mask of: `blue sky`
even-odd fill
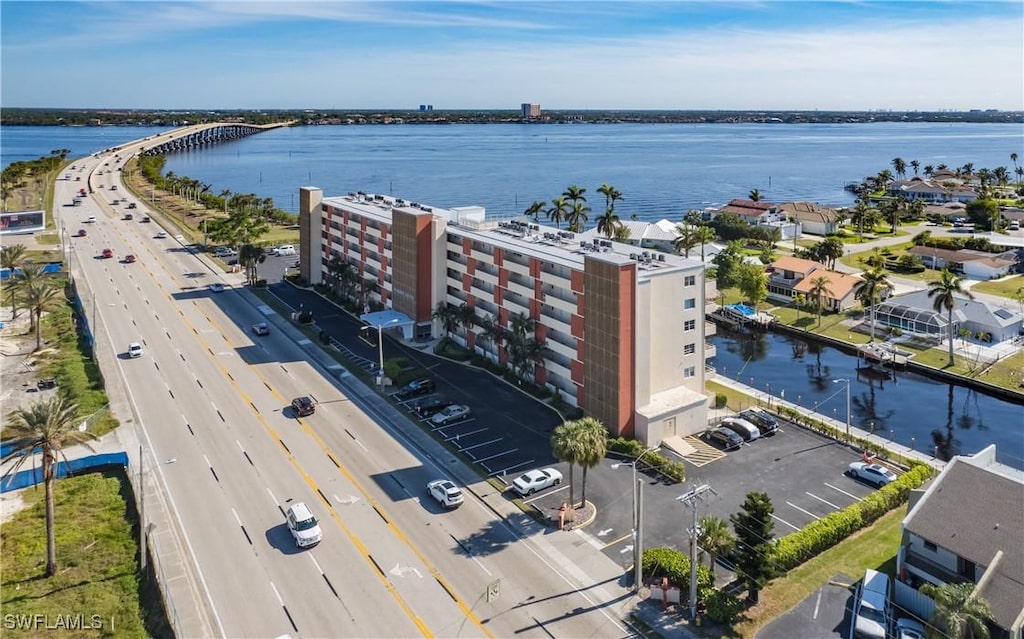
[[[63,2],[0,0],[0,107],[125,108],[413,109],[426,102],[438,109],[513,109],[523,102],[537,102],[547,109],[892,109],[896,110],[983,109],[1024,110],[1024,0],[985,2],[905,0],[898,2],[709,1],[407,2],[368,1]]]

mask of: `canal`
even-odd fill
[[[710,341],[718,348],[714,363],[719,374],[841,421],[846,421],[846,384],[839,380],[850,380],[850,424],[918,450],[929,451],[944,459],[956,454],[972,454],[992,443],[996,444],[998,461],[1020,469],[1024,467],[1024,406],[1007,402],[974,390],[901,370],[889,379],[858,371],[857,358],[823,344],[773,332],[746,334],[719,327]]]

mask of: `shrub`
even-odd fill
[[[703,601],[706,612],[706,616],[713,621],[726,624],[732,624],[738,617],[743,608],[743,604],[739,598],[733,593],[715,590],[701,591],[701,600]]]
[[[663,577],[668,579],[669,584],[680,588],[685,597],[689,597],[690,571],[690,560],[686,554],[673,548],[662,547],[645,550],[641,559],[642,573],[646,580],[658,580]],[[697,566],[697,580],[698,594],[704,589],[712,589],[714,580],[710,570],[701,564]]]
[[[714,401],[714,408],[717,409],[725,408],[727,404],[727,396],[722,393],[716,393]]]
[[[645,455],[642,461],[668,478],[680,482],[685,479],[685,465],[681,462],[669,459],[656,452],[652,452]],[[620,438],[608,439],[607,450],[634,459],[645,451],[643,444],[635,439]]]

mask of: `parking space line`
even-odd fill
[[[826,504],[837,510],[841,510],[841,507],[830,502],[816,495],[809,492],[805,491],[805,494]]]
[[[564,485],[556,489],[544,492],[523,502],[527,504],[531,504],[536,501],[544,497],[549,496],[568,489],[569,487],[568,485]]]
[[[477,463],[481,463],[516,452],[520,449],[514,448],[488,457],[477,460]]]
[[[498,471],[493,472],[488,476],[506,475],[508,471],[512,470],[526,466],[532,465],[535,460],[531,459],[514,465],[506,467]]]
[[[446,438],[445,441],[449,441],[452,439],[457,439],[461,437],[467,437],[471,435],[487,431],[487,428],[482,428],[477,430],[466,433],[460,433],[450,437]]]
[[[468,451],[484,446],[503,441],[503,438],[496,438],[496,439],[485,442],[464,448],[460,448],[460,452],[464,452]]]
[[[795,509],[815,519],[816,520],[820,520],[820,518],[812,513],[788,501],[787,500],[786,504]]]
[[[792,528],[797,531],[800,530],[797,526],[795,526],[784,520],[773,514],[772,513],[771,517],[776,520]]]
[[[852,498],[859,502],[862,501],[862,498],[858,496],[841,489],[826,482],[824,482],[824,485]]]

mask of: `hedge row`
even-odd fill
[[[691,563],[688,556],[682,552],[673,548],[660,547],[645,550],[641,560],[642,574],[646,580],[657,580],[663,578],[667,578],[670,584],[679,587],[688,598],[689,591]],[[705,565],[698,565],[697,572],[698,594],[705,589],[713,588],[714,578],[710,570]]]
[[[894,482],[885,486],[862,500],[813,522],[799,531],[782,537],[775,545],[772,552],[772,560],[776,569],[781,572],[787,571],[801,564],[846,538],[858,530],[867,526],[889,511],[907,502],[910,491],[920,486],[932,476],[934,470],[929,466],[918,463]]]
[[[678,482],[685,481],[685,466],[682,462],[672,460],[663,456],[656,450],[645,455],[642,461],[652,468]],[[646,450],[643,444],[639,440],[620,438],[609,438],[607,442],[607,451],[616,453],[630,458],[635,459]]]

